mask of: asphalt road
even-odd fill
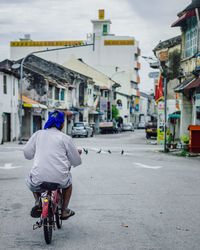
[[[42,229],[32,230],[32,226],[36,220],[30,217],[29,212],[33,204],[32,195],[25,185],[24,180],[31,168],[32,161],[28,161],[23,158],[22,146],[10,143],[0,145],[0,216],[1,220],[0,233],[0,249],[55,249],[86,250],[144,250],[148,249],[175,250],[190,250],[200,249],[200,239],[199,235],[200,221],[200,160],[196,158],[183,158],[159,152],[160,147],[152,144],[155,140],[147,141],[143,130],[137,130],[133,132],[129,132],[113,135],[99,135],[92,138],[82,138],[74,139],[77,146],[88,150],[88,154],[82,153],[83,164],[76,168],[72,169],[73,181],[73,195],[69,206],[76,211],[76,215],[63,223],[63,228],[53,232],[52,244],[48,247],[44,240]]]

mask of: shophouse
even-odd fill
[[[80,74],[55,63],[50,62],[36,56],[32,55],[25,60],[23,70],[23,82],[22,87],[23,94],[22,98],[23,106],[22,115],[23,113],[22,126],[22,139],[27,139],[37,130],[43,128],[44,125],[49,113],[57,109],[63,111],[65,115],[64,131],[69,134],[71,133],[71,128],[73,125],[74,121],[79,121],[81,114],[79,113],[80,107],[86,105],[85,94],[87,91],[87,86],[91,78]],[[15,73],[19,74],[20,67],[19,69],[15,69]],[[14,64],[16,65],[21,63],[21,59]],[[5,64],[2,61],[0,65]],[[9,68],[13,68],[11,64]]]
[[[19,75],[12,71],[10,67],[12,63],[8,60],[5,60],[2,65],[0,63],[0,118],[0,143],[8,142],[9,141],[13,141],[17,139],[19,134],[18,110],[18,87]]]
[[[180,64],[181,46],[181,36],[178,36],[171,38],[161,42],[155,47],[153,51],[159,62],[161,72],[160,73],[164,72],[167,82],[167,126],[169,133],[171,133],[173,140],[174,141],[180,137],[180,130],[181,108],[181,104],[182,102],[180,94],[174,92],[174,88],[180,84],[181,70]],[[157,112],[164,118],[164,109],[162,109]],[[164,104],[162,99],[158,107],[162,108]],[[159,123],[161,121],[158,121],[158,125]],[[159,113],[163,113],[162,115]],[[163,79],[162,82],[163,84]]]
[[[120,87],[120,85],[101,72],[83,62],[82,58],[77,60],[73,54],[69,59],[69,60],[64,63],[64,66],[72,70],[88,76],[93,79],[88,86],[88,91],[85,96],[86,100],[86,105],[83,111],[84,122],[85,120],[90,124],[95,126],[95,131],[99,131],[99,122],[112,120],[111,114],[112,112],[112,105],[114,105],[116,96],[115,92],[116,88]]]
[[[145,124],[152,119],[155,115],[154,110],[155,112],[155,105],[154,94],[148,94],[144,92],[140,92],[140,99],[139,108],[140,106],[139,113],[139,122],[145,122]]]
[[[118,105],[121,118],[130,121],[138,122],[139,118],[139,87],[140,79],[139,75],[140,65],[139,61],[140,51],[138,41],[132,36],[119,36],[111,33],[111,20],[104,18],[104,10],[99,10],[99,18],[91,21],[93,26],[92,33],[87,35],[87,40],[75,41],[32,41],[29,36],[18,42],[11,42],[11,59],[16,60],[25,56],[31,52],[48,49],[61,49],[63,50],[50,51],[43,53],[37,55],[45,59],[63,65],[70,57],[73,53],[76,58],[81,58],[85,63],[102,72],[121,85],[116,92],[116,99],[114,104]]]
[[[199,31],[200,23],[199,19],[200,13],[200,2],[196,0],[193,0],[191,4],[186,7],[185,9],[178,13],[178,19],[172,25],[172,27],[180,27],[181,29],[182,42],[181,45],[182,48],[181,53],[181,67],[183,71],[182,77],[180,79],[180,83],[175,89],[176,93],[180,93],[182,101],[181,109],[180,132],[181,136],[188,135],[188,125],[200,125],[200,101],[199,103],[200,95],[200,80],[199,76],[200,70],[200,35]]]

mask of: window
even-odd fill
[[[64,97],[65,91],[63,88],[61,91],[61,101],[64,101]]]
[[[105,98],[109,97],[108,96],[108,92],[106,90],[105,92]]]
[[[6,94],[7,94],[7,79],[6,75],[3,75],[3,93]]]
[[[48,94],[48,98],[51,99],[53,98],[53,93],[52,90],[53,92],[53,87],[50,85],[49,84]]]
[[[91,95],[92,91],[91,89],[88,89],[88,95]]]
[[[114,98],[113,96],[114,100],[116,100],[117,96],[117,94],[118,93],[114,92]]]
[[[107,24],[103,24],[103,33],[107,33]]]
[[[188,18],[187,23],[187,29],[185,35],[185,56],[186,58],[194,55],[197,51],[197,33],[198,35],[197,26],[197,22],[196,17],[190,17],[192,18]]]
[[[13,96],[15,96],[15,79],[13,77]]]
[[[60,89],[56,87],[55,88],[55,100],[59,100],[59,95]]]

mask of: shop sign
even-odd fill
[[[122,103],[121,99],[118,99],[116,102],[118,108],[121,109],[122,107]]]
[[[162,63],[162,61],[167,61],[168,59],[168,51],[163,51],[159,53],[159,59]]]
[[[107,99],[102,99],[101,97],[100,104],[100,110],[106,111],[107,109]]]
[[[38,47],[47,46],[78,46],[82,45],[85,43],[82,41],[18,41],[14,42],[10,42],[10,46],[13,47],[36,47],[40,46]]]
[[[105,46],[112,45],[121,45],[119,46],[124,45],[134,45],[135,41],[134,43],[134,40],[104,40],[104,44]]]
[[[197,71],[200,70],[200,55],[199,53],[196,57],[196,66],[195,70]]]
[[[33,113],[31,114],[36,115],[41,115],[42,113],[42,108],[38,107],[37,108],[33,108]]]
[[[200,94],[196,94],[195,99],[195,105],[196,107],[200,107]]]
[[[159,77],[160,72],[151,72],[148,74],[149,78],[151,78],[158,79]]]

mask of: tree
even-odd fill
[[[116,106],[113,105],[112,108],[112,116],[116,121],[117,117],[118,119],[119,111]]]

